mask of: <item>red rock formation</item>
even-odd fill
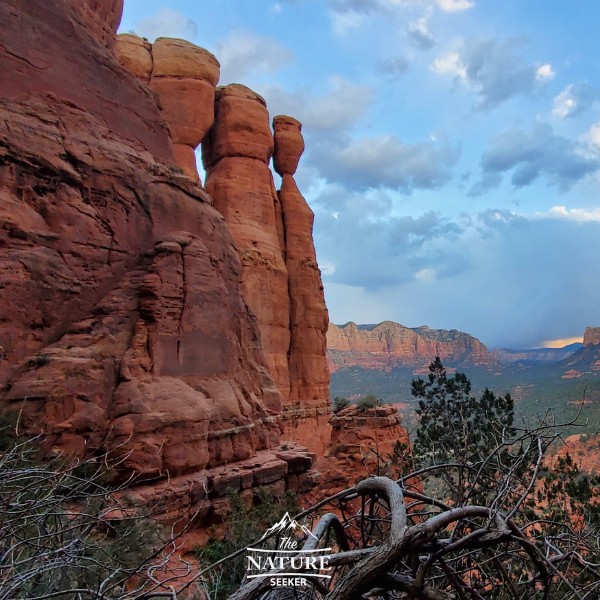
[[[8,0],[0,5],[0,74],[4,98],[0,98],[0,347],[0,400],[2,407],[22,410],[21,425],[44,432],[47,447],[83,455],[106,451],[123,458],[120,469],[146,477],[200,478],[201,472],[244,460],[240,481],[279,488],[310,485],[299,476],[310,464],[301,448],[267,457],[280,438],[280,397],[261,347],[259,324],[242,296],[240,260],[224,218],[212,207],[212,199],[188,178],[173,173],[170,140],[151,92],[123,69],[102,43],[102,34],[73,1],[57,0],[50,6],[40,0]],[[265,313],[279,311],[279,285],[274,286],[275,303],[260,290]],[[169,494],[191,494],[180,486],[164,483]],[[280,249],[275,228],[273,247]],[[234,478],[228,469],[219,476]]]
[[[177,474],[251,457],[256,450],[268,448],[279,439],[279,424],[264,405],[279,402],[279,395],[265,369],[254,319],[248,312],[239,292],[239,261],[224,223],[206,195],[138,152],[133,152],[99,123],[77,109],[57,102],[55,108],[48,108],[48,97],[27,102],[2,104],[2,189],[10,211],[6,216],[2,249],[3,299],[0,336],[10,351],[2,365],[11,384],[4,398],[16,408],[24,402],[29,423],[40,423],[55,446],[78,452],[87,446],[116,446],[129,456],[122,465],[141,474]],[[27,132],[35,130],[43,152],[32,150]],[[77,169],[60,158],[67,155],[78,158]]]
[[[114,45],[115,35],[122,18],[124,0],[82,0],[75,5],[82,13],[86,27],[92,32],[95,38],[103,42],[106,46],[111,47]]]
[[[4,0],[0,4],[0,26],[2,34],[0,49],[0,93],[7,98],[15,98],[34,92],[48,93],[72,103],[98,120],[129,143],[141,146],[155,158],[168,165],[175,164],[170,139],[153,94],[117,65],[112,55],[93,36],[99,36],[99,22],[116,23],[116,12],[104,10],[96,15],[90,7],[118,6],[107,0],[103,2],[78,2],[66,0]]]
[[[319,489],[312,492],[312,498],[316,500],[334,493],[342,488],[351,486],[367,476],[375,475],[384,471],[397,443],[403,444],[407,450],[410,446],[408,433],[402,425],[397,408],[391,405],[387,405],[366,409],[352,405],[334,414],[330,419],[332,430],[330,441],[325,450],[324,457],[318,459],[317,465],[322,475]],[[393,475],[402,465],[398,464],[394,466]]]
[[[148,84],[152,74],[153,67],[152,44],[137,35],[130,34],[121,34],[116,37],[115,54],[120,64],[133,75]]]
[[[138,36],[127,34],[117,36],[115,52],[118,60],[131,74],[148,84],[157,93],[162,111],[168,125],[173,147],[176,163],[185,175],[197,181],[199,177],[196,164],[195,151],[214,121],[214,109],[215,87],[221,74],[218,60],[209,52],[184,40],[167,38],[158,38],[153,45]]]
[[[135,506],[146,505],[156,507],[160,520],[186,522],[193,517],[195,525],[200,527],[221,522],[225,520],[231,509],[228,493],[233,492],[239,494],[242,498],[251,501],[254,489],[267,486],[274,497],[281,497],[286,489],[302,494],[312,489],[320,480],[320,474],[312,468],[316,457],[302,447],[291,442],[263,451],[259,451],[252,458],[192,474],[175,477],[168,482],[137,486],[126,491],[124,501]]]
[[[268,114],[264,100],[246,87],[236,84],[217,89],[214,124],[202,146],[202,157],[207,174],[206,189],[213,197],[215,206],[223,215],[229,227],[242,263],[242,287],[245,299],[257,318],[263,347],[271,374],[284,399],[288,398],[290,385],[288,359],[290,341],[288,275],[282,252],[275,208],[277,198],[268,164],[273,151],[273,138],[269,125]],[[279,412],[282,405],[272,403],[268,407]]]
[[[219,63],[211,53],[188,42],[176,39],[160,38],[152,46],[153,69],[149,86],[158,94],[161,107],[170,131],[177,163],[187,176],[198,179],[195,154],[196,147],[201,143],[214,120],[215,87],[219,79]]]
[[[285,247],[285,259],[288,272],[288,285],[290,300],[290,322],[291,338],[289,354],[290,382],[290,398],[284,405],[283,417],[286,422],[286,435],[292,435],[295,439],[316,440],[314,419],[306,421],[306,417],[330,416],[330,404],[328,394],[329,372],[325,356],[328,318],[320,272],[318,268],[312,237],[314,214],[298,189],[293,176],[304,148],[300,122],[290,117],[278,116],[273,121],[275,148],[273,156],[275,169],[282,177],[282,186],[278,195],[282,213]],[[327,440],[326,419],[322,419],[324,427],[323,436]]]
[[[600,344],[600,327],[587,327],[584,333],[584,337],[583,342],[584,346],[595,344]]]
[[[494,357],[480,341],[469,335],[457,331],[433,330],[427,327],[411,329],[390,321],[386,321],[369,329],[361,328],[351,322],[341,328],[330,323],[327,335],[328,357],[331,372],[347,367],[357,366],[388,371],[395,367],[404,366],[421,368],[428,365],[435,356],[439,356],[443,361],[459,362],[466,360],[478,365],[493,365]]]

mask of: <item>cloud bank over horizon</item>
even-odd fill
[[[549,0],[543,19],[527,2],[493,6],[480,0],[324,0],[222,0],[201,6],[191,0],[126,0],[122,31],[133,30],[151,40],[160,35],[186,38],[214,52],[222,65],[222,83],[243,82],[265,97],[272,115],[288,114],[301,120],[307,146],[296,179],[315,214],[315,242],[332,322],[371,323],[390,319],[408,325],[465,330],[492,347],[530,347],[581,336],[586,326],[600,326],[600,279],[594,273],[600,259],[600,82],[594,6]]]

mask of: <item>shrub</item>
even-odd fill
[[[335,397],[333,401],[333,412],[336,413],[349,406],[350,402],[347,398],[343,397]]]
[[[365,412],[369,409],[374,408],[383,404],[382,400],[377,398],[375,395],[370,394],[363,397],[358,400],[357,405],[358,409]]]
[[[164,536],[157,523],[146,515],[125,506],[117,491],[104,483],[105,469],[98,466],[106,462],[107,456],[83,462],[62,457],[41,461],[39,453],[39,438],[16,438],[7,438],[0,454],[0,598],[97,598],[131,600],[153,597],[157,590],[164,589],[155,578],[157,571],[163,570],[166,579],[172,574],[166,568],[176,546],[172,537]]]

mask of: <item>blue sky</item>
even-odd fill
[[[297,174],[297,182],[315,212],[315,242],[331,319],[334,323],[394,320],[411,327],[422,325],[467,331],[492,347],[528,347],[581,336],[586,326],[600,326],[600,82],[600,53],[596,52],[600,4],[589,0],[210,0],[126,0],[121,32],[133,31],[152,40],[158,36],[182,37],[212,51],[222,63],[221,83],[242,82],[265,96],[271,115],[288,114],[301,120],[307,147]]]

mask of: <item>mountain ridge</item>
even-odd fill
[[[482,366],[492,366],[496,359],[483,343],[471,335],[454,329],[450,330],[434,329],[424,325],[416,328],[410,328],[392,321],[384,321],[376,325],[366,326],[350,322],[342,326],[330,324],[327,336],[328,348],[328,361],[332,372],[346,367],[357,366],[388,371],[399,366],[424,367],[436,356],[456,364],[474,364]]]

